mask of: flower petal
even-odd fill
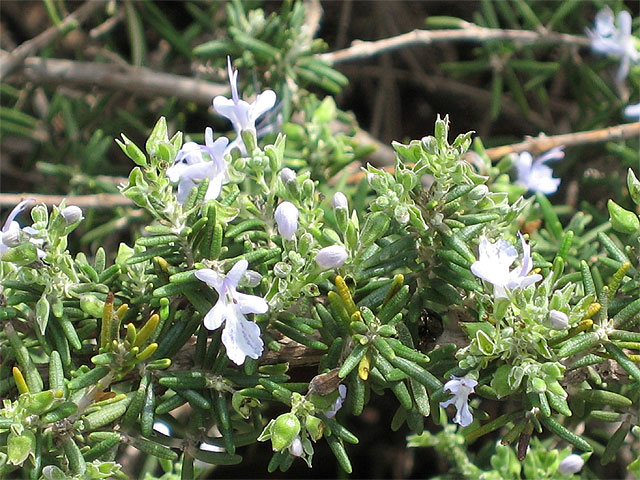
[[[258,314],[266,313],[268,310],[268,303],[261,297],[253,295],[238,293],[237,292],[233,299],[236,300],[238,307],[243,314],[255,313]]]
[[[236,309],[230,309],[229,313],[232,313],[227,319],[222,335],[222,341],[226,348],[228,358],[237,365],[242,365],[248,356],[256,360],[262,354],[263,348],[263,342],[260,336],[260,328],[256,323],[246,320],[242,314]]]
[[[18,215],[23,211],[27,204],[35,201],[35,198],[29,198],[24,200],[19,203],[12,209],[7,218],[2,228],[3,232],[7,231],[17,215]]]
[[[223,277],[213,270],[211,269],[200,269],[195,272],[195,277],[204,282],[211,287],[213,287],[220,295],[222,290],[223,282]]]
[[[204,318],[204,326],[209,330],[214,330],[219,328],[226,319],[228,315],[228,310],[229,306],[225,304],[222,300],[218,300],[214,306],[207,313]]]
[[[255,124],[255,121],[266,112],[273,108],[276,102],[276,95],[274,91],[270,90],[266,90],[258,95],[253,103],[252,103],[248,112],[248,118],[251,122]]]
[[[235,289],[242,278],[248,267],[248,262],[246,259],[242,259],[237,262],[233,266],[226,276],[227,285]]]

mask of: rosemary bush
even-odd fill
[[[349,82],[333,65],[341,52],[326,53],[311,24],[318,4],[286,1],[270,14],[250,3],[186,3],[194,22],[180,32],[156,2],[105,4],[100,18],[126,18],[132,66],[148,63],[147,39],[158,34],[169,47],[165,57],[197,59],[217,80],[213,125],[186,136],[174,127],[188,123],[175,102],[166,103],[161,111],[118,111],[128,126],[115,142],[128,161],[129,174],[118,187],[122,203],[100,212],[73,204],[79,193],[117,194],[115,183],[103,175],[112,138],[97,128],[84,143],[85,123],[107,108],[108,98],[100,98],[91,106],[57,91],[50,115],[64,114],[68,133],[58,147],[43,141],[33,159],[47,155],[61,160],[38,164],[44,173],[74,180],[67,200],[52,206],[24,199],[4,218],[0,239],[0,396],[0,477],[5,478],[206,478],[219,468],[251,462],[246,452],[269,452],[268,472],[287,471],[296,461],[317,469],[313,453],[328,446],[337,464],[334,474],[356,472],[349,455],[361,440],[348,426],[381,396],[395,405],[380,421],[386,430],[409,430],[408,447],[432,447],[457,476],[487,479],[605,477],[610,462],[640,477],[640,366],[640,191],[637,122],[600,135],[615,163],[603,181],[606,203],[588,195],[565,206],[553,196],[576,166],[584,136],[568,137],[564,147],[545,137],[499,149],[496,137],[453,133],[445,111],[421,139],[392,142],[391,162],[366,163],[376,144],[362,137],[354,116],[342,111],[334,98]],[[555,77],[569,70],[566,100],[583,96],[573,131],[607,127],[636,116],[639,81],[637,38],[631,35],[631,18],[620,1],[605,5],[565,1],[554,10],[538,2],[482,2],[473,19],[428,17],[430,41],[480,41],[464,60],[445,63],[442,71],[460,78],[492,68],[488,117],[496,121],[508,102],[525,116],[547,101]],[[37,123],[22,108],[16,88],[6,83],[3,134],[33,137]],[[151,113],[162,113],[144,140],[139,137]],[[45,1],[51,20],[60,24],[58,3]],[[82,160],[77,172],[61,158],[62,152]],[[109,240],[122,227],[127,233]],[[85,223],[82,237],[73,232]]]

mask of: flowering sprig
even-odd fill
[[[252,313],[266,313],[269,307],[266,301],[261,297],[236,292],[238,284],[247,270],[249,263],[245,260],[239,260],[224,277],[210,269],[201,269],[196,272],[196,277],[215,289],[219,295],[216,303],[204,317],[204,324],[207,329],[214,330],[226,323],[222,334],[222,341],[226,348],[228,358],[238,365],[242,365],[247,357],[257,359],[263,352],[263,342],[260,336],[260,328],[257,324],[246,319],[245,314]]]

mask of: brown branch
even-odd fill
[[[39,83],[48,83],[90,87],[98,86],[114,90],[123,90],[148,97],[169,96],[175,96],[183,100],[209,105],[215,96],[227,94],[229,88],[225,85],[216,84],[196,79],[175,75],[157,72],[141,67],[132,67],[126,71],[112,64],[89,62],[80,62],[58,59],[45,59],[37,57],[30,57],[24,61],[24,73],[27,79]]]
[[[29,56],[34,54],[88,19],[90,15],[104,4],[104,1],[93,0],[86,2],[74,12],[66,17],[60,24],[49,28],[34,38],[23,43],[6,56],[0,58],[0,80],[3,80],[6,76],[19,67],[22,62]]]
[[[43,203],[49,206],[58,205],[64,200],[68,206],[73,205],[83,208],[99,208],[97,209],[112,208],[118,206],[134,206],[133,202],[122,194],[108,194],[104,193],[100,194],[73,196],[75,195],[43,195],[31,193],[15,194],[0,193],[0,206],[14,206],[24,199],[29,198],[35,199],[36,203]]]
[[[554,44],[558,43],[583,47],[589,47],[592,42],[586,37],[553,32],[544,32],[503,29],[496,29],[481,27],[469,22],[461,21],[460,25],[461,29],[425,30],[415,30],[397,36],[375,41],[363,41],[357,40],[353,42],[351,47],[319,55],[320,58],[331,64],[339,63],[372,57],[384,52],[395,50],[415,45],[430,45],[435,43],[460,41],[475,42],[484,42],[494,40],[510,40],[515,42],[526,43]]]
[[[519,143],[492,148],[487,149],[485,152],[493,161],[512,153],[519,153],[528,151],[534,154],[538,154],[559,146],[570,146],[590,144],[635,137],[640,137],[640,122],[635,122],[601,129],[550,136],[541,135],[535,138],[531,138]]]

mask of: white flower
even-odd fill
[[[213,106],[218,113],[227,118],[232,122],[234,129],[238,135],[245,130],[255,130],[255,124],[257,119],[270,109],[274,107],[276,100],[276,94],[271,90],[267,90],[258,95],[253,103],[249,103],[239,98],[237,86],[237,78],[238,72],[233,70],[230,57],[228,57],[228,72],[231,89],[232,98],[230,99],[223,96],[216,96],[213,101]]]
[[[558,471],[563,474],[567,475],[574,474],[578,473],[583,467],[585,462],[582,457],[576,454],[570,454],[561,461],[558,467]]]
[[[172,183],[178,183],[177,199],[179,203],[184,203],[193,187],[199,182],[208,177],[209,185],[204,200],[212,200],[217,198],[220,194],[223,184],[228,182],[227,166],[224,157],[228,142],[227,138],[221,137],[214,141],[212,128],[207,127],[205,131],[205,145],[200,145],[194,142],[186,142],[177,154],[174,165],[167,170],[166,175]],[[203,159],[203,153],[208,154],[212,161]]]
[[[592,43],[592,49],[596,52],[605,55],[611,55],[622,58],[617,75],[617,79],[621,81],[627,76],[631,62],[638,62],[640,55],[636,49],[634,43],[634,39],[631,34],[632,22],[631,15],[626,11],[620,11],[617,16],[617,27],[616,27],[612,10],[608,6],[598,12],[596,16],[594,30],[587,29],[586,32]]]
[[[79,207],[75,206],[68,206],[60,212],[65,221],[69,226],[76,223],[83,219],[82,211]]]
[[[489,242],[486,237],[482,237],[479,247],[479,260],[473,263],[470,268],[474,275],[494,285],[494,297],[499,298],[506,298],[506,290],[521,289],[533,284],[542,279],[540,274],[529,275],[533,267],[529,244],[519,232],[522,245],[523,255],[520,267],[510,271],[509,268],[518,257],[516,249],[507,241],[500,239],[494,243]]]
[[[221,327],[222,323],[225,322],[222,339],[227,351],[227,355],[236,365],[242,365],[248,356],[256,360],[263,352],[263,342],[260,336],[260,329],[257,324],[246,319],[245,314],[252,313],[265,313],[268,309],[268,304],[264,299],[258,296],[239,293],[236,289],[238,284],[248,267],[248,262],[244,259],[237,262],[225,277],[210,269],[201,269],[196,272],[196,277],[215,289],[219,296],[217,302],[204,317],[204,324],[207,329],[214,330]]]
[[[547,195],[555,193],[560,185],[560,179],[553,177],[553,171],[545,162],[564,158],[563,145],[550,150],[544,154],[538,157],[534,161],[532,155],[528,152],[523,152],[519,154],[515,162],[517,173],[517,178],[516,183],[525,187],[529,190],[535,192],[540,192]]]
[[[301,440],[299,436],[296,436],[293,440],[291,444],[289,445],[288,450],[291,455],[296,457],[300,457],[303,455],[304,451],[303,446]]]
[[[333,208],[337,209],[340,208],[347,209],[348,207],[348,201],[345,195],[341,192],[336,192],[333,197],[332,200],[332,204]]]
[[[0,231],[0,257],[12,247],[18,245],[20,241],[20,235],[21,231],[25,231],[26,233],[35,232],[31,227],[25,227],[23,230],[15,219],[24,209],[28,203],[35,201],[32,197],[21,202],[12,209]]]
[[[339,395],[332,406],[329,410],[325,411],[325,416],[329,418],[333,418],[342,407],[342,406],[347,394],[347,387],[343,384],[339,384],[338,389]]]
[[[444,402],[440,402],[440,407],[445,408],[453,403],[457,410],[456,414],[453,421],[461,426],[465,427],[471,424],[473,420],[473,416],[470,412],[468,404],[468,398],[470,394],[474,392],[474,388],[478,382],[471,378],[460,378],[453,376],[444,386],[444,391],[448,390],[454,397]]]
[[[561,330],[567,328],[569,324],[568,320],[568,316],[563,312],[556,310],[551,310],[549,313],[549,319],[550,323],[554,329]]]
[[[294,240],[298,225],[298,219],[299,213],[297,208],[290,202],[284,201],[276,208],[274,216],[280,235],[286,240]]]
[[[633,120],[635,120],[640,121],[640,103],[633,105],[628,105],[624,110],[624,116]]]
[[[344,264],[348,257],[348,253],[344,247],[337,245],[332,245],[334,246],[324,247],[318,252],[315,258],[316,263],[324,270],[335,268],[338,268]]]

